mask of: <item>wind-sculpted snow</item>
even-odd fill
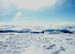
[[[5,33],[0,33],[0,54],[75,54],[75,35],[73,34],[35,34],[21,33],[7,33],[9,34]]]
[[[35,29],[23,27],[13,26],[0,26],[0,54],[75,54],[75,29],[74,31],[75,27],[70,27],[69,29],[66,25],[66,27],[62,27],[62,26],[59,28],[60,27],[56,28],[51,28],[39,29],[33,28]]]

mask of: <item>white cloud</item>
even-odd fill
[[[12,15],[18,11],[16,11],[17,9],[14,5],[13,6],[9,0],[0,0],[0,15],[1,17],[5,17],[8,16],[9,18],[9,15]]]
[[[36,9],[38,9],[42,7],[54,6],[52,5],[56,4],[56,0],[10,0],[10,2],[11,2],[17,6],[18,8],[22,8],[33,9],[31,10]]]

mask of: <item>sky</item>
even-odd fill
[[[17,22],[32,23],[36,23],[34,22],[41,23],[52,23],[61,22],[59,23],[64,22],[75,22],[75,0],[0,0],[0,22],[4,22],[2,23],[7,22],[13,23]]]

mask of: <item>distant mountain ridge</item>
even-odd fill
[[[67,25],[59,26],[55,26],[55,28],[51,27],[47,28],[45,28],[41,26],[35,26],[37,27],[34,26],[29,28],[28,26],[28,28],[24,26],[19,26],[15,25],[9,26],[11,25],[2,25],[4,26],[0,26],[0,33],[27,33],[38,34],[43,33],[44,34],[45,33],[52,34],[56,34],[60,33],[58,34],[63,33],[69,33],[70,34],[75,33],[75,25]]]

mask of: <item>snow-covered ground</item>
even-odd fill
[[[0,33],[0,54],[75,54],[75,33],[69,34],[70,33],[65,33],[53,34],[43,33],[45,34],[41,33],[37,34],[31,33]],[[72,32],[71,26],[70,29],[66,28],[69,30],[71,29]],[[1,28],[5,29],[2,27],[1,27]],[[64,28],[63,26],[62,28]],[[74,30],[72,31],[75,31],[75,30]],[[10,27],[11,29],[11,26]],[[75,27],[73,28],[74,29]]]
[[[75,54],[75,34],[31,34],[25,33],[27,34],[23,33],[24,34],[19,33],[15,33],[9,34],[10,33],[6,34],[8,33],[4,34],[0,34],[0,54]]]

